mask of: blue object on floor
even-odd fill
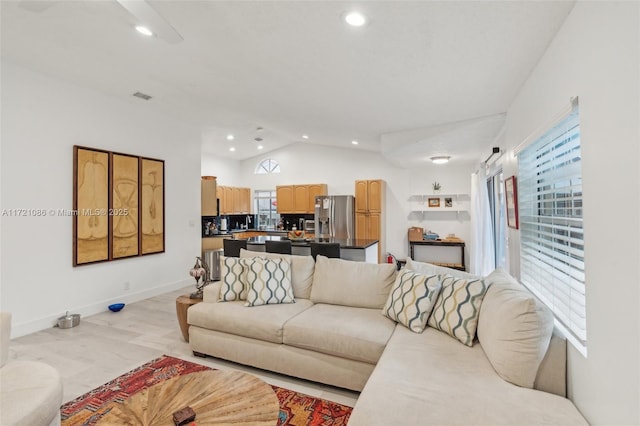
[[[117,312],[123,309],[125,305],[125,303],[116,303],[108,306],[108,309],[113,312]]]

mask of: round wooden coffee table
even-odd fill
[[[237,371],[208,370],[176,377],[157,384],[130,397],[121,404],[117,404],[110,412],[100,419],[99,424],[127,425],[174,425],[172,418],[173,413],[187,406],[191,407],[197,415],[194,421],[198,426],[227,424],[242,425],[276,425],[279,413],[279,401],[271,386],[256,377]]]

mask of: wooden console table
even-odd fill
[[[424,240],[420,241],[409,241],[410,247],[410,256],[412,260],[415,260],[414,254],[414,250],[415,246],[423,246],[446,247],[460,247],[460,263],[452,263],[430,262],[437,265],[459,270],[466,271],[465,259],[465,255],[464,251],[465,247],[465,243],[463,242],[441,241],[435,240]]]
[[[189,307],[202,301],[202,299],[191,299],[189,295],[181,295],[176,300],[176,311],[179,324],[181,331],[185,341],[189,342],[189,332],[188,334],[189,325],[187,321],[187,311]]]

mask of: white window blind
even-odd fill
[[[518,180],[519,212],[521,232],[521,281],[547,305],[552,309],[557,319],[572,336],[572,340],[585,354],[587,337],[585,307],[585,287],[581,155],[579,119],[579,111],[577,105],[568,116],[518,154]]]

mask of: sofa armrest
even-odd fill
[[[216,303],[219,301],[219,297],[221,285],[221,281],[215,281],[203,288],[203,302],[212,303]]]

